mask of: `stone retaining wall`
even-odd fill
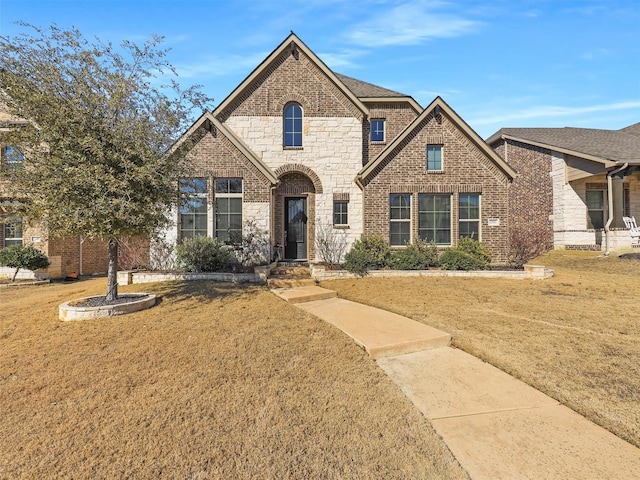
[[[535,280],[549,278],[553,276],[553,270],[547,269],[543,266],[529,265],[525,265],[524,270],[518,271],[512,271],[506,270],[502,271],[492,270],[468,271],[432,270],[416,270],[412,271],[386,270],[373,270],[368,272],[368,276],[373,277],[469,277],[495,278],[518,279],[531,279]],[[357,278],[357,276],[345,270],[326,270],[323,266],[311,265],[311,275],[317,281],[353,278]]]

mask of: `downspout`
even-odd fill
[[[608,204],[608,219],[606,223],[604,228],[605,232],[605,256],[608,256],[610,253],[610,244],[609,240],[610,226],[613,221],[613,206],[612,183],[612,176],[626,169],[629,164],[625,163],[620,167],[612,171],[607,174],[607,182]]]

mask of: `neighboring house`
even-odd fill
[[[631,246],[631,238],[623,222],[623,216],[640,216],[640,123],[618,130],[607,130],[576,128],[503,128],[486,140],[506,162],[517,170],[520,175],[514,180],[510,193],[510,216],[512,227],[542,237],[551,247],[578,250],[608,250]]]
[[[107,248],[105,242],[98,240],[83,240],[79,238],[51,238],[46,231],[37,225],[28,225],[24,220],[21,210],[21,199],[11,198],[8,193],[9,185],[0,183],[0,249],[12,245],[33,245],[48,256],[51,264],[43,276],[51,278],[59,278],[67,276],[71,273],[88,274],[107,271]],[[0,109],[0,169],[15,169],[22,168],[23,156],[20,151],[2,141],[2,133],[25,124],[22,120],[15,119],[9,116]],[[21,271],[18,278],[29,278],[33,276],[32,272]],[[12,273],[13,269],[3,270],[0,266],[0,276]]]
[[[273,255],[288,260],[322,261],[316,254],[315,239],[319,225],[346,233],[350,245],[364,233],[381,235],[399,249],[417,238],[432,240],[442,247],[455,246],[460,237],[469,236],[487,243],[497,264],[506,262],[508,247],[508,190],[516,172],[479,137],[440,97],[423,110],[412,97],[332,72],[293,32],[212,112],[203,114],[173,148],[188,148],[193,171],[188,185],[189,201],[176,214],[176,227],[166,234],[173,241],[196,235],[209,235],[225,241],[240,237],[245,222],[251,221],[269,233]]]

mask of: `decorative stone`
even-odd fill
[[[124,298],[130,298],[130,300],[115,304],[110,305],[92,306],[82,306],[83,301],[95,298],[100,298],[100,296],[92,297],[87,297],[66,302],[59,306],[59,319],[65,321],[94,319],[126,314],[150,308],[156,304],[156,295],[147,293],[128,293],[121,296]]]

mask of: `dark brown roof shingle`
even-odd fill
[[[390,90],[376,85],[343,75],[334,72],[335,74],[353,94],[360,98],[364,98],[387,97],[391,98],[398,97],[407,97],[408,95]]]
[[[573,152],[578,156],[583,154],[619,163],[640,163],[640,136],[634,135],[623,130],[607,130],[565,127],[563,128],[502,128],[487,139],[487,143],[492,144],[505,135],[526,141],[530,141],[545,145],[551,148],[555,147],[564,149]]]

